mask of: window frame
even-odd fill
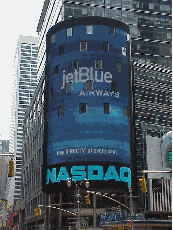
[[[73,82],[71,81],[67,83],[66,84],[66,93],[72,93],[73,91]],[[71,86],[69,91],[68,86]]]
[[[116,35],[116,28],[115,27],[111,27],[110,25],[109,30],[109,36],[111,36],[115,37]],[[113,34],[112,32],[113,30]]]
[[[106,52],[110,51],[109,50],[109,47],[110,43],[108,42],[104,42],[102,43],[103,45],[102,50]],[[105,47],[106,43],[108,45],[109,46]],[[108,49],[105,49],[106,48]]]
[[[95,69],[102,69],[103,67],[102,59],[95,59]],[[100,68],[96,68],[98,67],[96,66],[100,64],[96,62],[101,61],[101,67]]]
[[[58,106],[58,117],[64,116],[64,106]],[[63,111],[62,109],[63,113],[61,114],[60,108],[61,109],[62,107]]]
[[[92,91],[93,89],[93,80],[88,80],[84,83],[86,83],[86,91]],[[91,89],[88,88],[90,87],[88,83],[91,82],[92,84],[91,85]]]
[[[117,93],[117,83],[115,82],[110,82],[110,92],[116,92]],[[113,87],[113,83],[114,84],[116,87]],[[116,90],[113,90],[113,88],[116,88]]]
[[[67,38],[68,37],[72,37],[73,35],[73,27],[69,28],[67,28],[66,33]]]
[[[79,104],[79,113],[82,114],[87,113],[87,103],[85,102],[83,102]],[[85,105],[85,112],[82,112],[82,107],[81,109],[82,105]]]
[[[72,72],[73,70],[77,70],[78,68],[78,61],[76,60],[72,60],[71,63],[71,68]],[[73,62],[76,63],[76,68],[74,67],[73,66]]]
[[[93,25],[86,25],[86,26],[85,30],[86,34],[93,34]],[[90,27],[91,29],[91,33],[87,33],[90,32]]]
[[[110,114],[110,103],[103,103],[103,113],[106,114]],[[108,106],[108,111],[106,107],[106,106]]]
[[[80,51],[87,51],[87,41],[81,41],[80,44]],[[84,49],[86,50],[82,49],[82,44],[84,44],[85,42],[85,44],[86,49]]]
[[[64,53],[64,45],[60,45],[59,48],[59,55],[63,55]],[[62,53],[62,51],[63,51],[63,52]]]

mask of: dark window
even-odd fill
[[[72,28],[68,28],[67,31],[67,37],[72,36],[72,32],[73,32]]]
[[[108,103],[103,103],[103,113],[109,114],[110,112],[110,104]]]
[[[116,67],[118,72],[121,72],[122,70],[122,64],[120,63],[116,63]]]
[[[109,51],[109,42],[103,42],[103,51]]]
[[[71,62],[71,70],[79,69],[78,68],[78,61],[74,60],[72,61]]]
[[[112,92],[114,92],[112,91],[117,92],[117,83],[115,82],[111,82],[110,85],[110,91]]]
[[[64,45],[61,45],[59,48],[59,55],[65,54],[64,53]]]
[[[66,83],[66,93],[71,93],[72,91],[72,82],[68,82],[70,83]]]
[[[87,111],[87,103],[80,103],[79,106],[79,113],[86,113]]]
[[[54,74],[58,74],[59,72],[59,65],[55,65],[54,68]]]
[[[124,106],[124,116],[129,116],[129,112],[128,107]]]
[[[53,96],[53,88],[51,88],[50,91],[50,98],[54,97]]]
[[[93,80],[87,80],[86,83],[86,91],[92,91],[93,89]]]
[[[58,109],[58,116],[64,116],[64,107],[63,106],[59,106]]]
[[[102,69],[102,60],[100,59],[96,59],[95,62],[95,69]]]
[[[87,42],[80,42],[80,51],[86,51],[87,49]]]
[[[112,36],[116,36],[116,28],[112,27],[109,27],[109,35]]]

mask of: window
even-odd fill
[[[80,42],[80,51],[86,51],[87,49],[87,42]]]
[[[79,69],[78,68],[78,61],[74,60],[72,61],[71,62],[71,70]]]
[[[80,103],[79,106],[79,113],[87,113],[87,103]]]
[[[72,82],[68,82],[70,83],[66,83],[66,93],[72,93]]]
[[[127,116],[128,118],[129,114],[128,107],[124,106],[124,116]]]
[[[109,35],[112,36],[116,36],[116,28],[112,27],[109,27]]]
[[[48,54],[48,62],[50,62],[51,58],[51,54],[52,53]]]
[[[64,107],[63,106],[59,106],[58,109],[58,116],[64,116]]]
[[[51,38],[51,43],[54,43],[55,41],[55,34],[53,34]]]
[[[103,51],[109,51],[109,42],[103,42]]]
[[[68,28],[67,31],[67,37],[68,37],[72,36],[72,32],[73,32],[72,28]]]
[[[100,59],[96,59],[95,62],[95,69],[102,69],[102,60]]]
[[[86,83],[86,91],[92,91],[93,89],[93,80],[87,80]]]
[[[121,72],[122,70],[122,64],[120,63],[116,63],[116,67],[118,72]]]
[[[109,114],[110,112],[110,104],[108,103],[103,103],[103,113]]]
[[[93,34],[93,25],[89,25],[91,26],[86,26],[86,34]]]
[[[82,8],[82,14],[87,14],[87,8]]]
[[[122,47],[122,55],[127,56],[127,48],[123,46]]]
[[[59,65],[55,65],[54,68],[54,73],[55,75],[59,73]]]
[[[110,91],[113,92],[117,92],[117,83],[115,82],[111,82],[110,85]]]
[[[53,96],[53,88],[51,88],[50,91],[50,98],[54,97]]]
[[[65,54],[64,53],[64,45],[61,45],[59,48],[59,55]]]

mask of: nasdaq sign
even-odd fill
[[[49,184],[50,182],[54,183],[64,181],[68,181],[72,174],[72,179],[75,181],[81,181],[85,179],[87,179],[93,181],[101,181],[101,180],[105,181],[112,180],[126,182],[128,183],[128,187],[131,187],[131,169],[127,167],[122,167],[121,166],[119,176],[115,167],[113,166],[109,166],[107,170],[108,171],[104,171],[103,166],[99,165],[88,165],[87,167],[85,166],[72,166],[71,169],[71,174],[70,174],[65,166],[61,167],[58,173],[56,168],[52,168],[52,170],[48,169],[47,170],[46,184]]]

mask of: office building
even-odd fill
[[[3,156],[5,157],[1,156],[0,157],[0,199],[4,199],[5,197],[5,191],[7,183],[8,167],[9,157]],[[0,154],[4,154],[9,152],[9,140],[1,140],[0,138]],[[3,205],[4,207],[4,202],[1,202],[0,205],[0,210],[1,212]]]
[[[20,199],[21,177],[22,150],[23,136],[23,122],[25,117],[25,113],[27,109],[34,94],[37,84],[37,38],[28,36],[20,36],[17,45],[17,47],[14,59],[14,74],[13,93],[12,98],[11,117],[10,140],[10,145],[9,149],[11,153],[14,153],[15,167],[15,176],[11,179],[9,187],[7,189],[6,194],[9,204],[9,205],[14,203],[14,201]]]
[[[42,192],[42,184],[41,180],[42,176],[41,166],[43,162],[43,143],[44,121],[44,105],[45,83],[46,45],[46,36],[49,29],[56,24],[71,18],[91,16],[98,16],[112,18],[128,24],[130,27],[130,34],[132,42],[132,57],[134,85],[134,113],[135,137],[137,141],[135,146],[136,160],[136,174],[135,176],[138,180],[142,174],[142,170],[147,168],[143,146],[142,131],[143,123],[154,124],[158,127],[151,131],[156,136],[159,129],[162,136],[171,126],[171,76],[171,47],[170,43],[171,39],[171,1],[148,2],[136,1],[103,1],[65,1],[63,4],[62,1],[52,1],[46,0],[44,4],[37,29],[38,35],[38,61],[37,68],[38,72],[37,79],[39,83],[35,95],[27,112],[26,119],[24,123],[25,136],[24,141],[24,152],[23,159],[29,159],[29,161],[24,160],[22,168],[22,173],[23,177],[22,181],[21,206],[21,223],[24,229],[27,227],[36,226],[45,229],[48,221],[46,214],[48,210],[46,206],[50,200],[48,196]],[[144,206],[146,198],[140,191],[139,185],[136,192],[139,193],[138,205],[137,209],[142,212],[148,208]],[[43,204],[42,210],[42,214],[39,218],[34,216],[34,209]],[[50,201],[53,203],[63,202],[62,195],[59,194],[55,199]],[[61,219],[63,215],[63,211],[57,211],[55,217]],[[51,61],[51,55],[49,57]]]

